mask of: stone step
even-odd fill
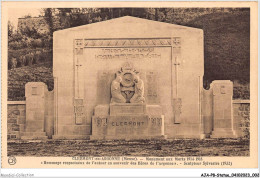
[[[52,139],[61,140],[68,140],[66,139],[73,140],[89,140],[90,139],[90,135],[54,135],[53,134]]]
[[[24,140],[45,140],[49,138],[46,136],[21,136],[21,139]]]
[[[213,131],[211,136],[209,137],[214,138],[235,138],[238,136],[231,130],[224,131],[220,131],[216,130],[218,131]]]
[[[233,134],[235,132],[231,131],[212,131],[212,134],[224,134],[228,135],[229,134]]]
[[[232,132],[232,129],[230,128],[214,128],[213,133],[214,131],[217,132]]]
[[[90,138],[90,140],[124,140],[128,141],[133,140],[158,140],[167,139],[167,135],[138,135],[124,136],[126,135],[115,135],[117,136],[113,135],[91,135]]]
[[[21,134],[20,132],[21,136],[46,136],[46,133],[44,132],[21,132]]]
[[[238,138],[236,136],[232,135],[211,135],[210,138]]]

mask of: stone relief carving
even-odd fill
[[[112,97],[111,99],[111,103],[143,103],[145,102],[144,93],[144,84],[142,80],[140,78],[137,71],[133,69],[133,65],[132,64],[127,62],[128,63],[125,63],[121,69],[121,70],[116,73],[116,79],[112,81],[111,88],[111,93]]]
[[[174,119],[174,123],[176,124],[181,123],[181,118],[180,116],[182,112],[182,99],[180,98],[177,98],[173,99],[173,105]]]
[[[126,103],[126,100],[121,93],[121,88],[120,84],[122,81],[122,80],[121,76],[117,76],[115,80],[112,81],[111,88],[111,94],[112,96],[111,103]]]
[[[131,99],[130,100],[131,103],[143,103],[145,100],[143,96],[144,96],[144,86],[143,81],[138,77],[140,76],[136,76],[134,77],[135,87],[135,93]]]
[[[75,120],[76,124],[82,124],[83,122],[84,116],[85,118],[84,113],[84,108],[83,99],[74,99],[74,108]]]

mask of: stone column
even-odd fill
[[[208,90],[203,90],[202,109],[202,114],[204,129],[204,134],[207,136],[205,137],[209,137],[212,132],[213,128],[213,93],[212,88]]]
[[[30,82],[25,85],[26,106],[26,119],[25,132],[22,133],[21,139],[47,139],[46,133],[44,129],[45,119],[45,110],[46,112],[45,105],[45,97],[47,93],[48,92],[47,87],[44,83],[40,82]]]
[[[222,80],[218,81],[213,81],[211,85],[211,86],[213,90],[213,131],[211,137],[214,138],[231,138],[236,137],[236,135],[233,129],[233,113],[232,104],[233,88],[233,84],[231,81],[227,80]]]

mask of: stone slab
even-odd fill
[[[52,139],[61,140],[89,140],[90,138],[90,136],[88,135],[54,135],[53,134]]]
[[[212,131],[212,133],[210,137],[213,138],[237,138],[237,135],[235,131],[229,128],[230,129],[221,128],[217,128],[219,129],[214,129],[214,131]]]
[[[227,132],[219,133],[215,133],[214,130],[210,136],[210,138],[237,138],[237,135],[232,132]]]
[[[204,134],[200,134],[196,135],[179,135],[167,136],[167,139],[202,139],[206,138],[206,135]]]
[[[46,136],[46,133],[44,132],[21,132],[21,134],[20,132],[21,136]]]
[[[218,119],[214,120],[214,127],[217,128],[231,128],[232,127],[232,123],[230,119]]]
[[[146,105],[146,113],[149,115],[163,115],[162,111],[162,107],[158,105]]]
[[[55,135],[61,135],[59,136],[68,135],[90,135],[91,131],[91,126],[89,125],[60,125],[59,128],[59,132]]]
[[[26,120],[26,129],[25,127],[26,132],[40,132],[44,131],[44,126],[43,128],[44,124],[44,120],[36,121],[38,120]]]
[[[94,111],[94,115],[100,116],[104,116],[109,115],[109,105],[100,105],[96,106]]]
[[[178,124],[166,125],[166,134],[168,138],[203,138],[205,135],[200,132],[200,124],[190,124],[192,123],[186,124],[188,123],[184,124]]]
[[[153,117],[146,115],[119,115],[115,116],[105,116],[107,117],[93,116],[92,119],[92,134],[91,139],[96,139],[94,138],[101,139],[138,139],[147,138],[160,137],[164,135],[164,117],[163,115],[159,116],[153,116]]]
[[[147,136],[137,135],[131,136],[131,135],[127,137],[123,136],[113,136],[109,135],[105,136],[99,135],[95,136],[97,135],[92,135],[91,137],[90,135],[90,140],[158,140],[167,139],[167,136],[166,135],[156,136]]]
[[[21,136],[21,139],[24,140],[45,140],[49,138],[46,136]]]
[[[134,114],[136,115],[141,114],[145,114],[146,112],[146,105],[142,104],[131,104],[133,103],[129,104],[127,103],[125,104],[118,103],[116,104],[110,104],[110,113],[111,117],[113,115],[130,115]]]

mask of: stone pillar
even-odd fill
[[[212,132],[213,128],[213,93],[212,88],[208,90],[203,90],[202,95],[203,95],[202,104],[202,116],[204,128],[204,133],[206,137],[209,137]]]
[[[45,126],[44,130],[49,139],[51,139],[54,134],[54,92],[52,91],[48,91],[46,95],[45,96],[45,123],[44,127]]]
[[[211,137],[214,138],[231,138],[236,137],[236,135],[233,129],[233,113],[232,104],[233,88],[233,84],[231,81],[227,80],[222,80],[218,81],[213,81],[211,85],[211,86],[213,90],[213,131]]]
[[[25,85],[26,109],[26,119],[25,132],[21,133],[21,139],[47,139],[46,133],[44,128],[45,122],[45,111],[46,113],[45,104],[45,99],[47,92],[48,92],[47,87],[44,83],[40,82],[30,82]]]

